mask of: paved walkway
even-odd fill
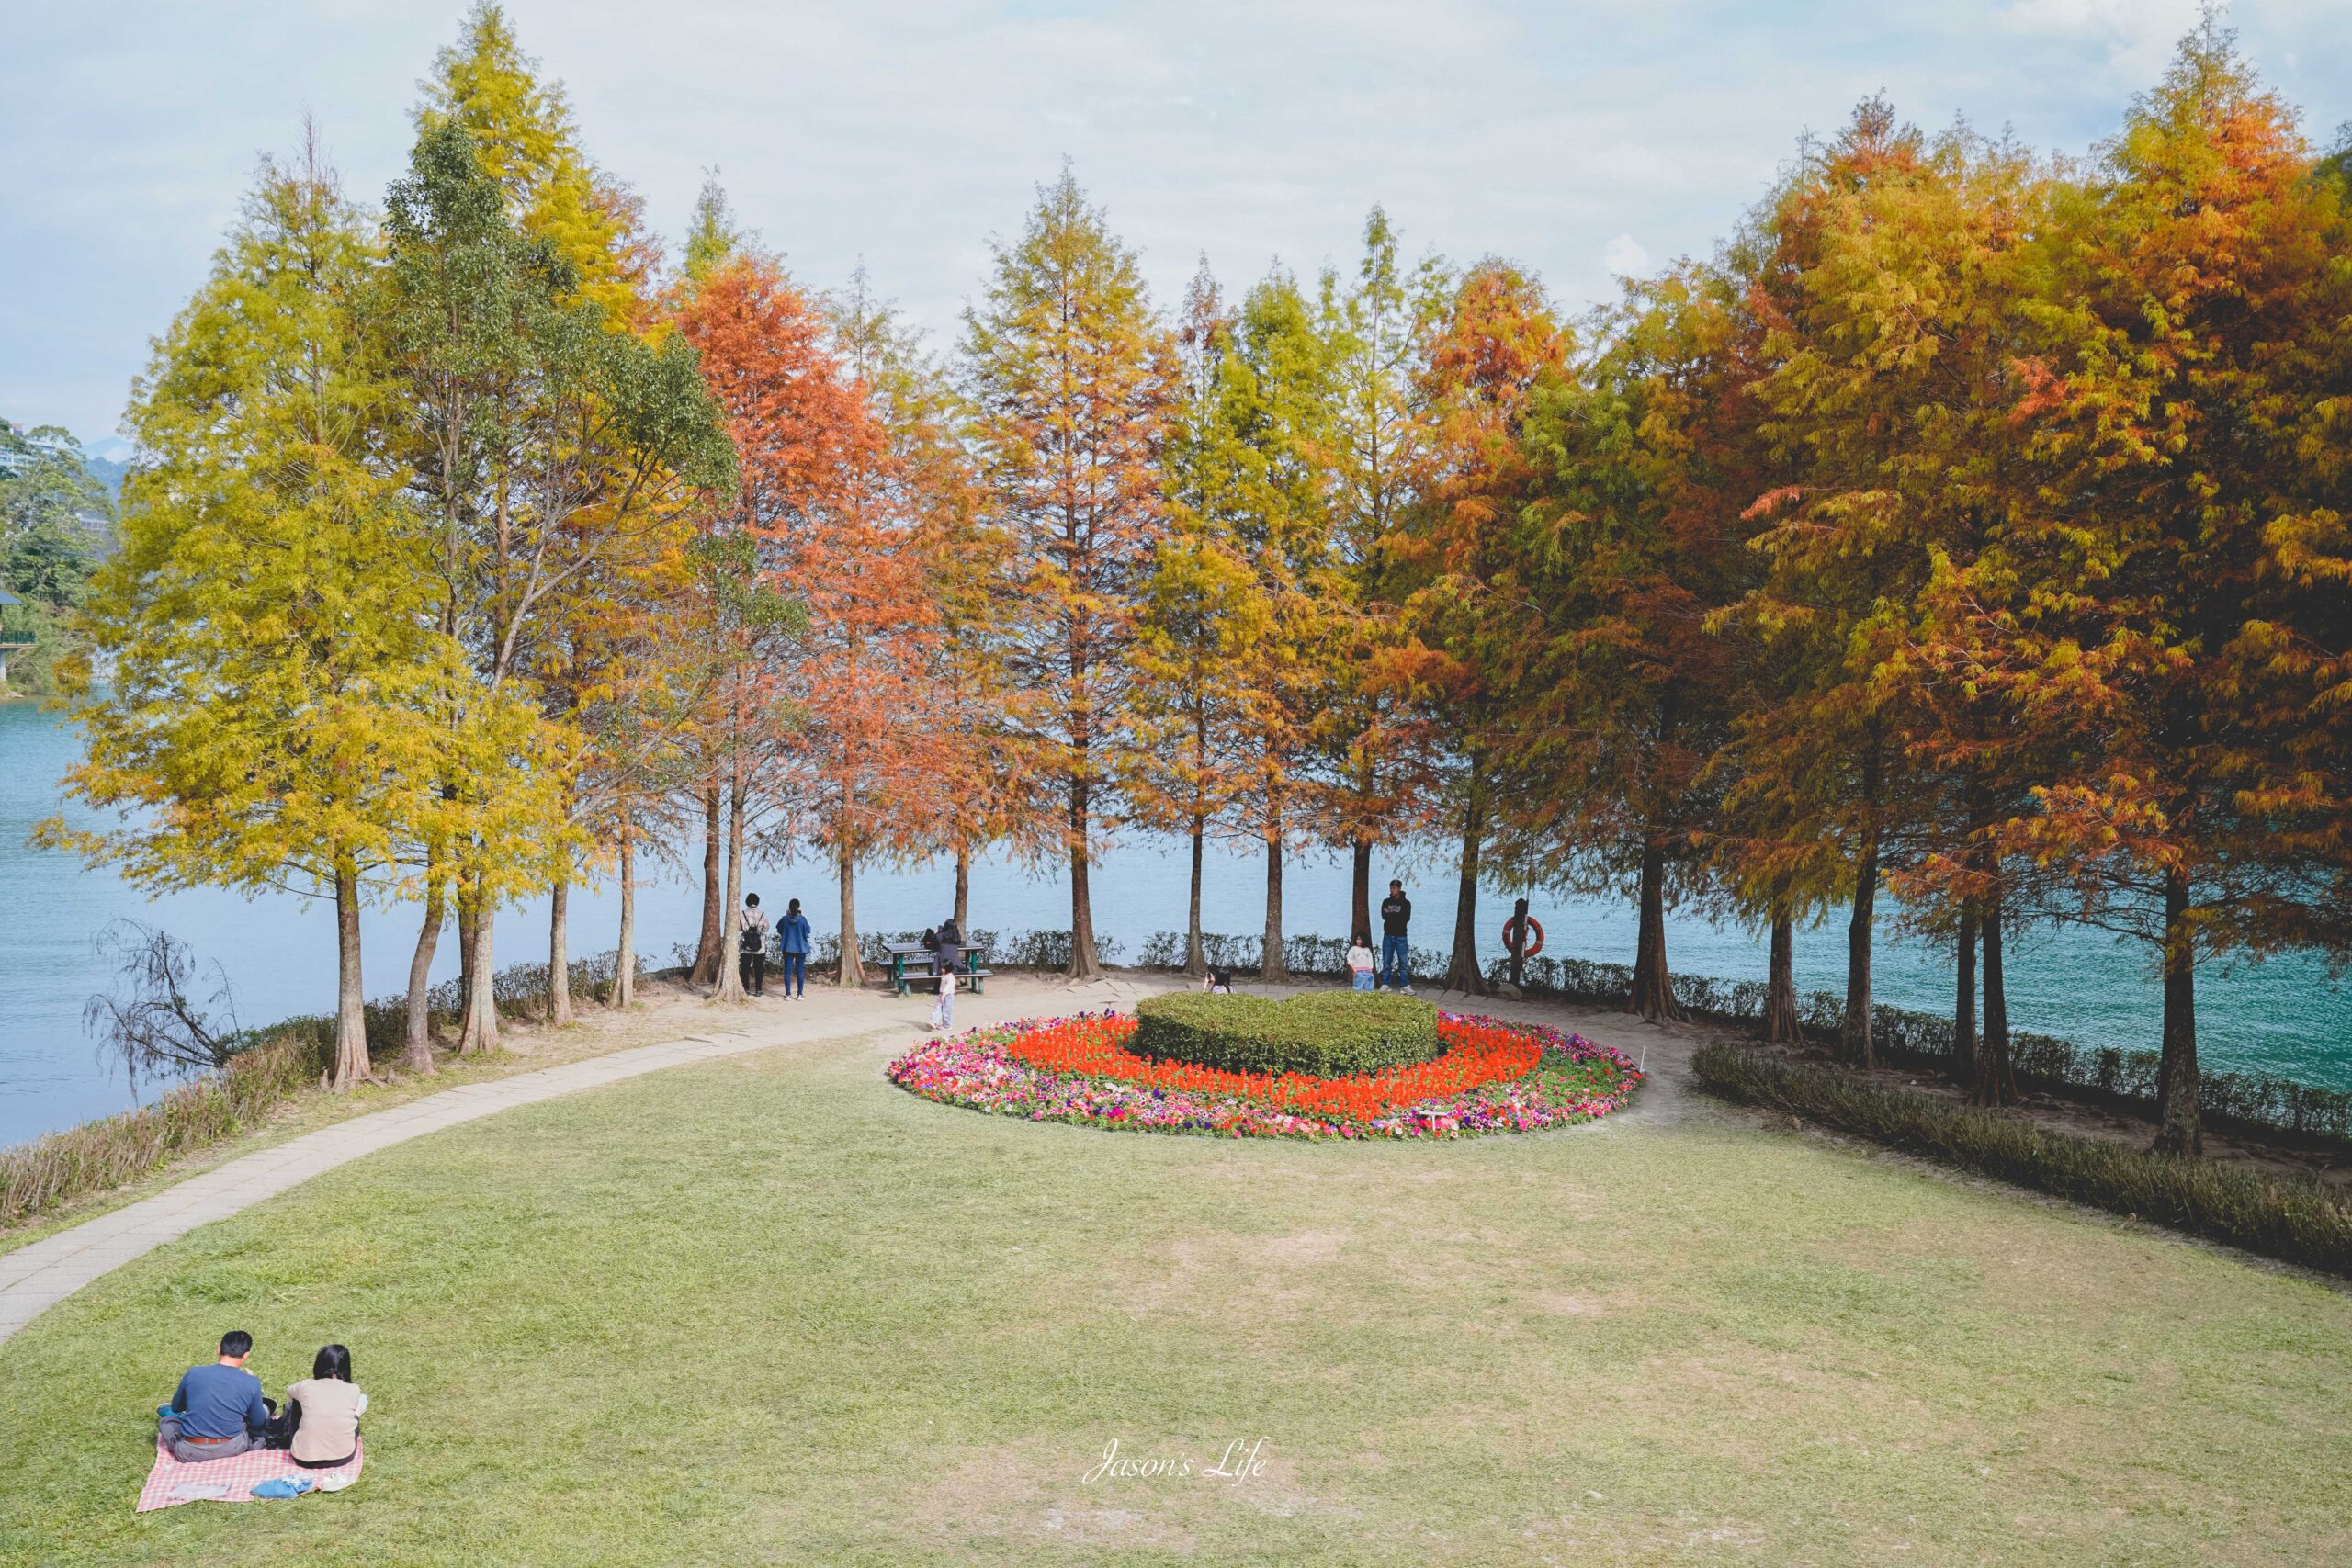
[[[399,1107],[351,1119],[226,1163],[144,1200],[0,1256],[0,1341],[4,1341],[52,1304],[119,1266],[207,1223],[229,1216],[338,1166],[421,1135],[514,1108],[669,1067],[719,1059],[785,1043],[797,1032],[763,1031],[756,1034],[716,1033],[633,1048],[545,1069],[435,1092]]]
[[[754,1032],[713,1032],[429,1094],[397,1108],[360,1116],[233,1160],[137,1202],[0,1256],[0,1343],[51,1306],[107,1272],[211,1221],[224,1219],[332,1168],[418,1136],[525,1105],[670,1067],[717,1060],[785,1044],[880,1035],[911,1037],[928,1005],[901,1000],[892,1011],[876,1011],[863,995],[820,999],[805,1012],[754,1014]],[[1548,1005],[1481,1003],[1482,1010],[1604,1032],[1626,1049],[1648,1049],[1653,1081],[1628,1109],[1604,1121],[1603,1127],[1679,1119],[1683,1100],[1678,1081],[1692,1043],[1671,1030],[1643,1040],[1627,1039],[1623,1016]],[[1049,998],[1052,1011],[1124,1005],[1166,983],[1111,982],[1074,993],[1066,988],[1016,984],[958,1001],[960,1028],[1023,1016]],[[1273,987],[1268,994],[1289,995],[1295,987]]]

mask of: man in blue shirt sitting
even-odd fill
[[[253,1345],[252,1335],[239,1329],[222,1336],[216,1364],[194,1367],[186,1373],[159,1419],[159,1435],[165,1449],[180,1462],[194,1463],[226,1458],[262,1447],[270,1413],[259,1377],[243,1368]]]

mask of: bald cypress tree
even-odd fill
[[[984,503],[1010,538],[1008,667],[1015,677],[1007,716],[1035,779],[1056,796],[1057,834],[1071,881],[1070,976],[1093,979],[1102,973],[1093,926],[1091,877],[1132,726],[1133,646],[1141,595],[1155,544],[1167,530],[1159,460],[1174,394],[1172,349],[1153,314],[1136,262],[1069,173],[1043,188],[1020,237],[999,246],[981,301],[967,311],[962,366]]]

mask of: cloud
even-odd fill
[[[1384,203],[1412,253],[1505,256],[1539,273],[1565,310],[1614,297],[1613,276],[1711,248],[1762,195],[1802,132],[1833,130],[1861,96],[1883,88],[1907,118],[1932,127],[1961,112],[2045,147],[2077,152],[2111,129],[2194,17],[2193,0],[1893,0],[1864,9],[1817,0],[1616,0],[1550,7],[1493,0],[674,0],[655,28],[634,0],[506,0],[524,43],[569,89],[591,155],[641,193],[655,226],[680,234],[707,166],[718,164],[737,212],[817,288],[839,285],[857,263],[944,347],[979,286],[989,236],[1017,233],[1034,192],[1068,157],[1170,304],[1204,252],[1230,287],[1258,277],[1276,254],[1307,276],[1328,263],[1351,272],[1366,209]],[[263,149],[288,149],[313,107],[354,196],[375,198],[402,167],[417,81],[458,28],[463,3],[346,8],[334,27],[299,28],[228,0],[119,0],[118,20],[94,29],[61,8],[22,7],[0,59],[0,143],[20,150],[0,220],[0,412],[103,434],[155,334],[198,283]],[[2323,127],[2352,115],[2352,18],[2342,0],[2243,0],[2235,18],[2257,63]]]
[[[1646,273],[1650,265],[1649,253],[1631,234],[1621,233],[1611,240],[1603,249],[1602,264],[1611,275],[1623,276],[1637,276]]]
[[[2013,0],[1996,16],[1996,24],[2011,32],[2034,37],[2087,40],[2102,48],[2111,69],[2150,78],[2161,70],[2180,39],[2198,25],[2201,0]]]

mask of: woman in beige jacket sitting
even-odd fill
[[[289,1449],[295,1463],[305,1468],[327,1469],[348,1462],[356,1453],[359,1417],[368,1407],[368,1396],[353,1383],[350,1351],[340,1344],[329,1344],[316,1354],[312,1376],[288,1386],[284,1409],[274,1423],[269,1447]]]

